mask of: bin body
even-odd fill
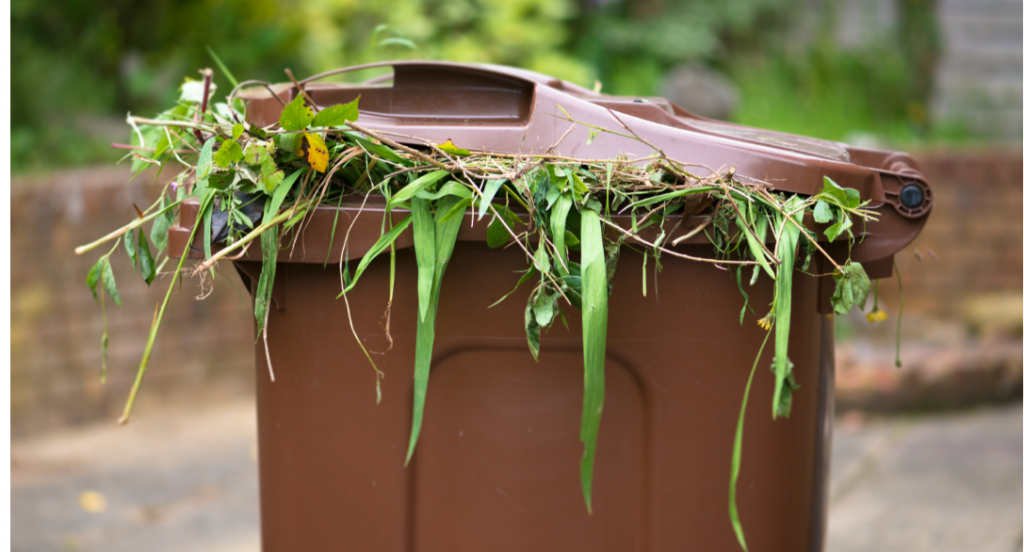
[[[280,262],[269,321],[269,350],[277,381],[271,382],[262,342],[256,342],[262,535],[264,552],[304,550],[450,551],[595,550],[740,550],[729,521],[727,505],[732,444],[746,379],[766,333],[754,323],[771,303],[771,280],[763,277],[749,292],[754,313],[738,324],[743,300],[733,279],[713,265],[666,257],[655,287],[652,261],[648,265],[648,297],[642,297],[642,256],[623,247],[610,297],[606,376],[607,390],[594,474],[593,516],[586,512],[579,477],[583,368],[580,312],[566,308],[567,330],[559,321],[541,339],[540,363],[533,360],[525,341],[523,314],[528,285],[492,309],[487,307],[513,288],[526,261],[517,247],[493,251],[480,241],[459,241],[443,281],[422,435],[412,463],[403,467],[410,432],[416,316],[416,265],[412,249],[399,250],[390,325],[393,348],[373,358],[385,375],[382,403],[375,405],[374,373],[353,336],[343,300],[333,300],[339,289],[338,265]],[[771,420],[771,346],[767,347],[754,380],[747,416],[738,502],[748,544],[758,551],[822,551],[826,510],[833,357],[831,315],[818,313],[819,280],[797,273],[793,287],[793,315],[790,353],[799,385],[789,419]],[[382,258],[374,262],[348,297],[356,330],[369,351],[383,352],[389,345],[382,325],[388,300],[389,262]],[[237,262],[242,275],[259,276],[260,262]],[[708,245],[683,250],[711,257]]]

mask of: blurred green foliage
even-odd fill
[[[121,156],[109,147],[110,141],[128,141],[127,127],[119,123],[127,112],[149,116],[174,101],[183,75],[198,78],[197,69],[216,66],[205,48],[212,47],[238,79],[284,80],[285,66],[300,75],[371,61],[417,58],[509,64],[556,76],[590,88],[600,79],[607,94],[658,95],[662,77],[676,64],[698,62],[731,76],[742,98],[733,118],[741,123],[840,140],[860,131],[901,141],[927,138],[931,132],[926,105],[939,46],[932,0],[897,0],[900,15],[896,31],[859,50],[839,49],[831,38],[827,20],[812,39],[795,45],[792,30],[803,13],[787,0],[399,0],[362,3],[356,0],[211,0],[60,0],[48,3],[15,0],[12,6],[12,165],[15,171],[49,169],[69,165],[113,162]],[[218,76],[221,98],[230,85]]]

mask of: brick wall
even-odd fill
[[[101,315],[84,282],[88,269],[103,252],[98,250],[77,258],[72,248],[114,230],[133,216],[132,202],[145,206],[158,194],[158,186],[141,179],[127,186],[126,169],[90,169],[14,180],[12,192],[12,375],[12,429],[16,435],[81,421],[117,418],[140,359],[155,306],[162,300],[168,282],[164,278],[147,289],[122,252],[113,256],[114,271],[125,303],[123,307],[109,306],[110,343],[108,384],[99,384]],[[1007,291],[1020,294],[1022,286],[1022,153],[1018,150],[915,153],[935,190],[936,203],[927,228],[911,247],[897,257],[904,278],[907,310],[942,317],[958,316],[968,301],[978,294]],[[197,302],[198,283],[188,279],[168,309],[138,406],[140,414],[164,401],[215,400],[226,393],[250,393],[253,387],[253,333],[249,301],[232,268],[225,266],[209,298]],[[891,312],[899,302],[895,279],[884,280],[880,293]],[[913,249],[923,254],[923,262],[914,260]],[[926,251],[932,250],[941,260],[933,260]]]
[[[1024,156],[1019,148],[984,151],[938,151],[918,152],[914,155],[933,188],[935,203],[927,225],[915,242],[895,258],[903,276],[906,306],[910,310],[942,317],[959,317],[971,300],[982,295],[1007,292],[1020,294],[1023,284],[1022,245],[1022,192],[1024,188]],[[888,305],[897,306],[899,298],[896,278],[882,282],[880,295]],[[924,260],[917,261],[913,253],[916,248]],[[937,261],[928,254],[929,250],[935,253]]]
[[[16,435],[97,419],[117,420],[144,349],[154,310],[166,293],[169,277],[157,278],[148,289],[122,251],[111,258],[124,306],[116,307],[108,297],[109,337],[109,377],[105,386],[99,383],[101,315],[84,281],[89,268],[110,246],[102,247],[80,257],[73,254],[74,247],[91,241],[121,226],[133,217],[133,202],[144,208],[159,195],[159,184],[148,184],[154,176],[150,173],[125,186],[129,176],[127,169],[107,168],[56,173],[44,176],[14,179],[11,202],[11,262],[12,298],[11,367],[12,432]],[[168,308],[137,406],[140,416],[164,401],[208,400],[225,394],[251,392],[254,385],[251,310],[237,276],[229,265],[216,282],[213,293],[203,301],[192,300],[199,292],[197,282],[187,280]]]

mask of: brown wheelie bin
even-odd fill
[[[375,377],[350,329],[345,303],[338,299],[341,237],[328,249],[336,208],[320,207],[292,251],[280,253],[269,321],[269,351],[277,381],[270,381],[262,341],[257,342],[259,458],[263,551],[270,552],[309,550],[442,551],[606,550],[611,551],[740,550],[727,511],[730,462],[738,412],[749,369],[766,334],[749,319],[742,327],[737,321],[743,302],[733,278],[713,265],[664,256],[656,294],[641,295],[642,256],[623,247],[609,303],[605,404],[594,477],[593,514],[589,516],[580,492],[578,436],[584,387],[580,312],[568,308],[568,330],[557,323],[545,337],[539,363],[533,360],[523,333],[523,289],[493,309],[487,307],[514,287],[525,262],[520,250],[487,248],[485,220],[473,223],[467,213],[442,288],[423,431],[411,464],[403,466],[411,423],[416,310],[416,265],[410,232],[400,238],[389,342],[381,324],[389,295],[389,262],[376,260],[347,298],[361,340],[384,373],[382,403],[376,404]],[[380,79],[360,85],[307,83],[310,96],[323,107],[360,98],[360,124],[381,131],[492,152],[543,152],[573,125],[558,115],[563,107],[576,119],[607,127],[611,109],[636,132],[675,157],[770,179],[777,190],[810,195],[820,190],[825,175],[868,198],[879,220],[856,228],[852,255],[873,278],[890,276],[893,255],[921,232],[932,202],[930,189],[911,157],[712,121],[689,113],[663,99],[608,97],[544,76],[511,68],[430,62],[395,62],[392,83]],[[789,418],[772,421],[770,355],[764,355],[750,394],[738,498],[747,543],[756,551],[822,551],[825,539],[833,388],[832,279],[797,273],[794,280],[790,355],[799,385]],[[380,234],[383,206],[370,204],[352,225],[358,207],[342,205],[337,233],[347,232],[350,261],[364,255]],[[556,150],[566,156],[595,158],[647,153],[638,142],[608,134],[588,145],[586,130],[567,133]],[[260,126],[276,122],[282,109],[276,99],[255,94],[248,97],[247,118]],[[172,230],[172,251],[183,252],[197,206],[183,208],[182,227]],[[763,277],[751,290],[751,305],[764,314],[772,296],[771,280]],[[234,263],[243,279],[255,286],[261,264],[258,251]],[[676,249],[695,255],[713,256],[712,245],[699,236]],[[811,273],[830,272],[823,259],[816,257]],[[277,90],[287,101],[297,92],[283,84]],[[836,254],[845,259],[848,243],[835,243]],[[691,217],[685,226],[696,227],[704,217]]]

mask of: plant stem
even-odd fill
[[[270,221],[258,227],[232,244],[220,250],[195,268],[197,273],[208,269],[219,260],[227,255],[243,246],[262,234],[269,229],[290,219],[294,211],[300,211],[308,207],[315,199],[310,199],[299,205],[295,205],[275,217]]]
[[[154,320],[149,333],[143,357],[138,369],[136,378],[131,390],[122,417],[117,421],[121,425],[126,424],[129,420],[134,403],[146,371],[154,342],[162,319],[176,282],[188,257],[186,249],[181,258],[173,275],[165,297],[154,316]],[[212,193],[201,206],[199,211],[200,215],[209,207],[212,201]],[[187,244],[191,244],[200,225],[195,224]]]
[[[75,248],[75,255],[81,255],[109,241],[121,236],[130,230],[140,226],[145,223],[150,221],[179,205],[184,200],[180,200],[166,206],[162,209],[145,217],[136,219],[132,222],[116,231],[109,234],[100,239],[85,245]]]

